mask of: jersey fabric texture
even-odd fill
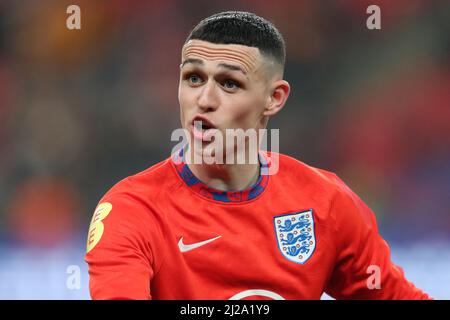
[[[89,266],[91,297],[97,299],[319,299],[324,292],[337,299],[430,299],[427,295],[404,278],[403,270],[391,262],[389,247],[378,232],[375,216],[368,206],[333,173],[312,167],[286,155],[279,154],[261,153],[261,173],[277,154],[279,172],[273,175],[262,175],[252,187],[244,191],[226,192],[210,188],[194,176],[187,164],[172,157],[142,172],[120,181],[104,195],[94,213],[88,235],[88,251],[85,258]]]

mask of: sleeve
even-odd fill
[[[401,300],[430,299],[430,297],[415,286],[405,278],[403,270],[391,261],[389,247],[385,240],[379,234],[375,216],[365,203],[338,178],[339,190],[336,194],[331,205],[331,216],[335,221],[335,236],[337,261],[325,292],[336,299],[390,299]]]
[[[87,252],[85,258],[89,268],[89,288],[92,299],[151,299],[150,283],[154,273],[156,262],[152,253],[152,244],[155,240],[151,238],[158,234],[146,207],[130,197],[120,195],[102,199],[96,209],[92,218],[87,239]]]

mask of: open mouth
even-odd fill
[[[197,126],[197,128],[202,130],[205,131],[209,129],[214,128],[212,126],[203,122],[200,122],[200,126]]]
[[[217,128],[207,119],[203,117],[198,116],[193,119],[191,126],[192,124],[193,135],[194,133],[194,138],[199,139],[205,141],[210,141],[211,136],[213,136],[217,130]]]
[[[206,130],[215,128],[215,127],[209,120],[205,118],[200,116],[197,116],[193,119],[192,124],[193,126],[197,128],[202,130]]]

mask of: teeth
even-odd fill
[[[194,127],[198,130],[204,131],[209,130],[214,128],[213,126],[206,122],[202,120],[198,119],[194,119],[193,123]]]
[[[196,127],[197,128],[203,130],[207,130],[212,128],[213,127],[208,124],[203,122],[203,121],[196,120],[195,119],[194,124]]]

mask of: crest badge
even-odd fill
[[[303,264],[311,257],[315,249],[316,243],[314,224],[313,210],[309,208],[309,210],[296,213],[282,215],[274,217],[274,224],[277,241],[279,249],[284,257],[291,261],[298,263]]]

